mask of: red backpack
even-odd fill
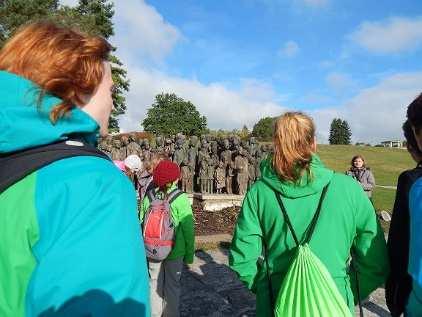
[[[145,215],[143,223],[143,236],[147,259],[158,261],[163,261],[169,254],[174,244],[175,232],[175,226],[171,214],[171,209],[170,204],[184,192],[182,190],[176,189],[171,192],[163,199],[158,199],[155,194],[155,190],[154,189],[147,192],[147,196],[150,202],[149,208]]]

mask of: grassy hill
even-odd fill
[[[366,165],[370,167],[375,177],[376,185],[396,186],[398,176],[403,171],[415,167],[415,164],[406,150],[402,149],[385,148],[377,147],[333,145],[318,145],[318,152],[323,162],[330,168],[338,172],[343,172],[349,168],[351,159],[354,155],[361,154],[365,159]],[[374,192],[374,203],[377,210],[383,209],[390,211],[392,210],[395,194],[395,190],[391,189],[386,189],[377,187]]]

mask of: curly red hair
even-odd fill
[[[91,36],[70,28],[59,26],[51,22],[36,22],[21,27],[12,38],[10,38],[0,52],[0,70],[4,70],[26,78],[40,86],[40,100],[44,94],[51,94],[61,98],[62,102],[54,107],[50,113],[50,118],[53,123],[70,111],[76,105],[83,105],[85,97],[94,93],[103,78],[104,66],[103,62],[107,60],[112,47],[105,39],[97,36]]]

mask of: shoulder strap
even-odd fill
[[[96,148],[78,140],[67,140],[50,144],[5,154],[0,154],[0,194],[8,188],[33,172],[56,161],[66,158],[77,156],[94,156],[109,160],[111,159],[104,153]]]
[[[154,201],[155,199],[156,201],[155,188],[153,188],[149,190],[146,193],[146,194],[148,198],[150,203]]]
[[[279,194],[276,191],[275,194],[279,204],[285,220],[290,231],[297,246],[307,243],[311,240],[316,224],[320,214],[320,211],[329,183],[323,188],[319,201],[318,206],[310,223],[306,231],[304,240],[301,243],[298,239],[295,231],[291,223],[291,222],[284,205]]]
[[[181,195],[184,193],[184,192],[177,188],[176,189],[169,193],[168,197],[167,198],[167,199],[169,203],[170,204],[174,201]]]

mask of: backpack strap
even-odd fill
[[[291,223],[291,222],[284,205],[279,194],[275,192],[275,194],[279,204],[285,220],[290,231],[297,246],[307,243],[311,240],[315,227],[319,217],[321,208],[329,183],[323,188],[319,201],[318,206],[310,223],[307,229],[306,230],[305,237],[303,240],[303,242],[299,242],[295,231]]]
[[[170,204],[174,201],[181,195],[184,193],[183,191],[177,188],[176,189],[169,193],[167,197],[167,200],[169,203]]]
[[[170,204],[182,194],[184,193],[184,192],[177,188],[176,188],[167,195],[166,199],[168,202]],[[150,190],[146,193],[146,194],[150,202],[150,203],[155,200],[157,199],[155,191],[156,189],[154,188]]]
[[[148,197],[150,203],[154,201],[155,199],[156,201],[155,188],[152,188],[152,189],[146,192],[146,196]]]
[[[109,160],[111,159],[103,152],[92,146],[87,144],[80,140],[67,140],[58,142],[6,154],[0,154],[0,194],[8,188],[33,172],[54,162],[63,159],[78,156],[94,156]]]

